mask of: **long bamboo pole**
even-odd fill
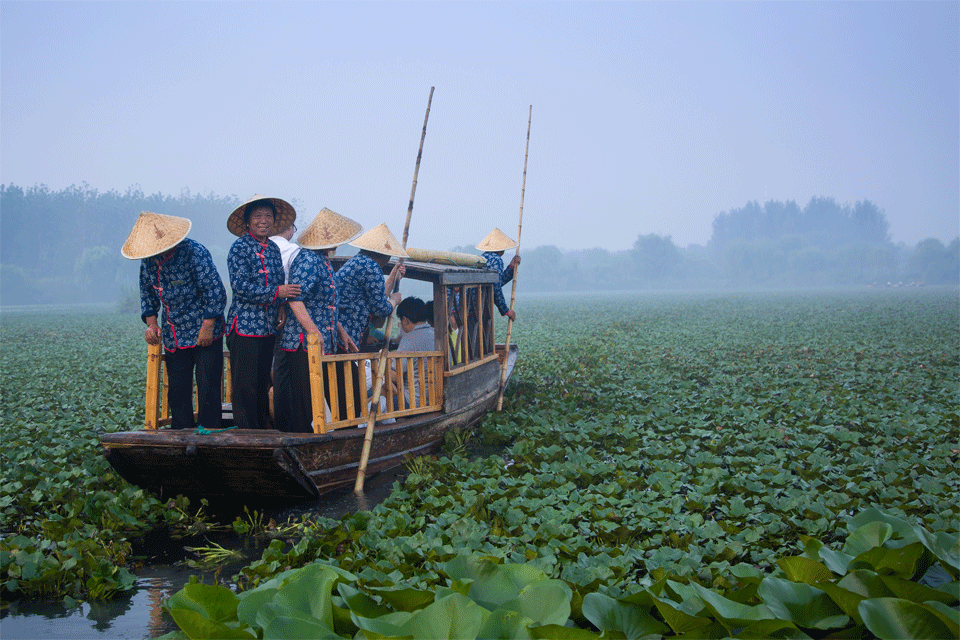
[[[507,364],[509,356],[513,319],[509,317],[507,328],[504,357],[501,366],[501,372],[497,405],[497,412],[502,411],[503,397],[505,389]],[[520,255],[520,243],[522,228],[522,221],[528,153],[529,149],[530,129],[532,118],[532,105],[530,105],[528,120],[528,126],[522,184],[517,237],[517,246],[516,255]],[[514,269],[510,308],[513,309],[515,304],[519,265],[515,265]]]
[[[372,404],[368,418],[357,476],[355,482],[354,493],[362,496],[368,461],[372,445],[374,428],[380,404],[394,316],[396,311],[394,307],[387,320],[384,330],[384,342],[379,359],[372,397]],[[431,87],[421,135],[420,145],[418,151],[404,229],[401,242],[404,250],[406,248],[417,182],[418,174],[434,88]],[[398,287],[400,278],[398,277],[394,286]],[[403,264],[403,257],[398,261]]]

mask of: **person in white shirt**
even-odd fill
[[[289,278],[290,268],[294,259],[300,251],[301,247],[290,240],[297,230],[296,224],[292,224],[277,235],[271,236],[270,239],[277,245],[280,250],[283,267],[285,274],[285,283],[289,283]]]

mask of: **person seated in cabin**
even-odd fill
[[[366,338],[363,344],[359,346],[360,352],[379,352],[382,348],[384,337],[383,329],[386,319],[384,316],[371,317],[367,329]]]
[[[313,410],[307,346],[307,337],[312,334],[320,336],[321,354],[331,354],[336,352],[338,342],[345,340],[345,332],[340,322],[336,303],[337,293],[333,268],[329,258],[331,251],[359,235],[362,227],[359,223],[324,207],[298,237],[301,250],[293,260],[290,271],[290,283],[299,285],[301,294],[288,299],[289,314],[281,330],[274,380],[275,408],[275,425],[278,431],[301,433],[313,433]],[[343,380],[344,362],[337,363],[338,407],[345,407],[346,401]],[[321,367],[321,375],[328,408],[330,404],[331,387],[325,380],[327,373],[326,367]]]
[[[452,309],[448,319],[448,339],[453,360],[453,364],[463,364],[464,346],[460,339],[460,330],[457,321],[458,314]]]
[[[431,300],[425,302],[425,311],[428,323],[431,327],[435,327],[434,312],[434,302],[431,298]]]
[[[142,211],[121,250],[125,258],[141,261],[139,278],[141,317],[147,326],[143,337],[148,344],[163,344],[168,381],[167,399],[172,418],[171,429],[192,429],[195,425],[193,405],[193,382],[195,377],[197,389],[198,423],[208,429],[221,429],[224,316],[226,291],[210,253],[203,245],[186,237],[192,225],[189,219]]]
[[[403,333],[396,353],[431,351],[436,349],[434,328],[428,323],[427,305],[418,297],[408,297],[401,301],[397,308],[397,313]],[[415,359],[409,359],[401,371],[391,370],[391,376],[396,378],[403,375],[404,391],[404,399],[407,406],[411,406],[410,399],[412,394],[413,400],[412,407],[420,407],[420,384],[421,374],[419,360]],[[413,394],[410,393],[409,383],[405,373],[405,369],[412,366],[413,372]]]

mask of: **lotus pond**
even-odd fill
[[[467,637],[640,637],[646,634],[695,637],[818,637],[849,632],[892,638],[910,624],[916,636],[958,635],[957,601],[960,398],[960,298],[953,288],[826,292],[527,296],[520,301],[513,335],[522,352],[501,413],[488,416],[471,434],[452,434],[442,456],[410,459],[390,498],[371,510],[339,518],[306,517],[278,526],[255,526],[255,517],[226,524],[241,533],[274,537],[260,558],[215,585],[193,584],[170,600],[170,611],[189,637],[299,637],[296,633],[335,637],[428,637],[440,626]],[[137,566],[130,549],[139,534],[162,527],[183,537],[221,526],[183,498],[148,495],[114,476],[98,451],[98,434],[141,424],[145,362],[139,319],[108,312],[4,312],[0,317],[3,472],[1,495],[3,598],[103,599],[131,588]],[[941,573],[940,585],[920,584],[931,565]],[[478,457],[467,454],[481,446],[498,453]]]

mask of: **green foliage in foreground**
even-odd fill
[[[38,313],[4,313],[0,322],[0,426],[2,474],[0,485],[0,585],[5,598],[22,595],[82,599],[105,599],[134,587],[134,575],[129,571],[132,536],[158,526],[166,526],[181,536],[208,523],[183,497],[162,501],[119,478],[102,456],[98,437],[105,431],[126,430],[142,424],[145,361],[139,317],[61,309]]]
[[[372,510],[333,521],[307,519],[270,544],[261,558],[233,578],[242,589],[255,590],[284,572],[322,560],[356,576],[362,589],[431,591],[448,586],[443,569],[463,551],[503,564],[528,565],[570,586],[572,612],[581,611],[589,593],[619,600],[668,578],[728,594],[734,567],[748,565],[763,575],[776,571],[786,549],[804,548],[802,533],[823,542],[824,552],[841,553],[852,516],[872,507],[929,531],[956,536],[960,415],[960,307],[956,290],[918,290],[812,293],[577,297],[561,296],[522,300],[514,335],[523,352],[502,413],[487,417],[472,442],[502,447],[498,454],[470,460],[460,455],[418,461],[387,501]],[[25,596],[107,597],[130,584],[130,538],[155,526],[193,532],[209,525],[201,512],[172,496],[151,497],[117,478],[103,460],[97,442],[100,433],[141,424],[145,359],[140,321],[114,314],[20,314],[0,315],[0,397],[3,476],[0,485],[0,567],[4,598]]]
[[[321,562],[282,572],[254,589],[237,594],[224,587],[192,583],[174,595],[164,605],[182,631],[165,635],[166,640],[210,638],[290,639],[305,638],[640,638],[644,637],[755,638],[867,637],[888,638],[956,638],[960,632],[960,614],[957,609],[960,567],[960,542],[957,537],[909,526],[905,521],[870,509],[851,520],[849,534],[841,551],[832,551],[815,538],[805,538],[804,554],[779,558],[775,570],[767,575],[744,563],[731,567],[724,580],[728,587],[711,591],[690,578],[668,575],[615,598],[594,590],[581,595],[566,583],[529,564],[502,564],[492,558],[457,556],[438,569],[437,586],[428,590],[399,586],[365,587],[361,577]],[[919,582],[933,563],[951,580],[934,588]]]

